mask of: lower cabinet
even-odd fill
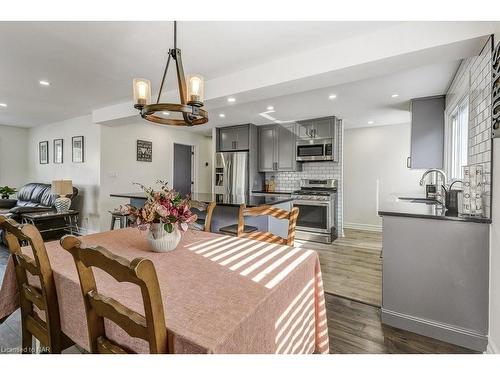
[[[259,172],[286,171],[296,171],[301,170],[301,164],[296,162],[296,141],[295,124],[288,124],[284,125],[268,125],[259,127]]]

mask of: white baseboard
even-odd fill
[[[500,351],[498,347],[494,341],[489,336],[488,344],[486,352],[488,354],[500,354]]]
[[[344,223],[344,229],[353,229],[364,230],[369,231],[382,232],[382,226],[380,225],[365,224],[357,223]]]
[[[79,227],[79,233],[81,236],[86,235],[88,235],[98,233],[98,231],[88,229],[83,227]]]
[[[413,316],[389,310],[381,307],[381,317],[382,323],[401,329],[405,330],[453,344],[474,350],[482,352],[487,349],[488,341],[487,335],[481,333],[473,330],[427,319]]]

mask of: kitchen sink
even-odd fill
[[[399,197],[398,200],[408,201],[412,203],[422,203],[434,205],[441,204],[440,202],[434,199],[424,198],[405,197]]]

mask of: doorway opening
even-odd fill
[[[173,172],[173,188],[183,196],[193,192],[194,184],[194,146],[174,143]]]

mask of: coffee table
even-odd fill
[[[40,233],[59,231],[63,230],[68,232],[71,234],[79,234],[78,219],[79,215],[79,211],[75,210],[70,210],[66,212],[62,213],[54,211],[34,212],[21,214],[22,222],[31,224],[39,228]],[[59,221],[55,227],[49,226],[44,225],[44,229],[40,229],[42,223],[46,224],[47,221],[57,219],[59,218],[64,219],[64,222]]]

